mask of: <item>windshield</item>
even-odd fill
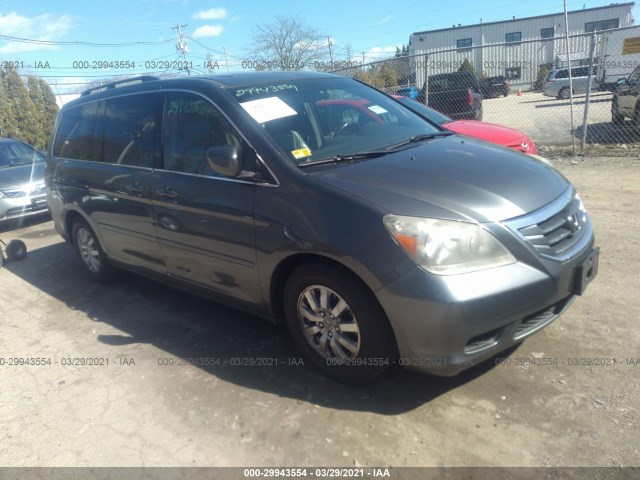
[[[452,119],[437,111],[417,101],[410,99],[406,97],[397,97],[396,99],[403,104],[415,112],[424,117],[430,121],[438,125],[442,125],[453,121]]]
[[[33,148],[23,143],[17,141],[1,142],[0,145],[0,168],[4,168],[41,162],[45,161],[45,157],[39,152]]]
[[[472,85],[471,73],[461,72],[456,72],[449,74],[443,74],[430,76],[428,80],[428,87],[430,92],[440,92],[466,88]]]
[[[298,164],[313,162],[361,152],[380,150],[399,143],[412,137],[440,133],[439,129],[377,90],[350,79],[330,78],[302,79],[279,85],[253,85],[229,90],[244,109],[257,121],[282,149],[289,153],[291,159]]]

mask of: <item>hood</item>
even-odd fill
[[[18,188],[22,185],[30,183],[40,183],[44,182],[44,175],[46,164],[46,162],[36,162],[38,163],[0,168],[0,188],[8,189],[9,188]]]
[[[355,195],[392,214],[484,222],[504,220],[520,216],[540,208],[557,198],[570,187],[570,183],[554,168],[532,157],[468,138],[452,135],[448,137],[434,139],[404,150],[379,157],[351,163],[344,163],[321,167],[311,174],[315,179]]]
[[[521,131],[507,127],[495,124],[469,120],[455,121],[443,124],[442,127],[446,128],[454,132],[489,141],[505,146],[511,147],[518,146],[525,140],[531,147],[527,153],[535,154],[537,151],[531,139]]]

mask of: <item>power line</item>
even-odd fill
[[[176,38],[166,39],[167,40],[147,41],[140,41],[121,43],[101,43],[78,41],[59,41],[43,40],[23,38],[4,35],[0,35],[0,39],[8,40],[12,42],[45,45],[53,45],[68,46],[72,45],[98,47],[127,47],[141,45],[154,45],[170,43],[176,40]]]

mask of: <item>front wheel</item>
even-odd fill
[[[558,96],[560,99],[564,99],[565,100],[570,98],[570,94],[569,87],[564,87],[559,91]]]
[[[353,383],[371,380],[386,371],[397,357],[394,337],[385,314],[375,297],[361,281],[345,270],[320,263],[307,263],[296,268],[289,277],[284,290],[284,307],[285,319],[293,340],[311,364],[328,376],[340,381]]]
[[[97,281],[104,281],[112,277],[113,271],[104,253],[94,232],[84,220],[76,220],[73,224],[72,230],[73,236],[73,243],[77,253],[86,269],[92,278]]]
[[[616,125],[620,125],[623,124],[625,119],[623,115],[618,112],[618,108],[617,103],[613,102],[612,105],[611,113],[612,119],[612,123]]]
[[[633,125],[637,128],[640,128],[640,103],[638,103],[634,111],[633,121]]]

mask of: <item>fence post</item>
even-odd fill
[[[428,97],[429,93],[428,78],[429,73],[428,70],[428,59],[429,55],[425,53],[424,64],[424,104],[428,106]]]
[[[594,57],[595,41],[595,29],[591,36],[590,42],[589,55],[589,64],[588,79],[584,111],[583,120],[583,127],[581,143],[581,150],[583,154],[584,152],[586,142],[587,132],[587,125],[591,91],[592,83],[592,74]]]
[[[573,92],[572,67],[569,27],[566,0],[563,1],[564,7],[565,30],[566,46],[566,50],[568,65],[569,92],[570,108],[570,116],[572,144],[572,154],[576,155],[576,145],[574,121],[574,113]]]

